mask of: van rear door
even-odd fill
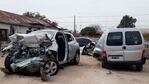
[[[105,52],[106,51],[108,56],[107,59],[109,61],[124,61],[124,52],[122,48],[123,44],[123,39],[124,41],[123,36],[123,32],[109,32],[107,36],[106,44],[105,48]]]
[[[142,53],[144,48],[143,40],[140,32],[138,31],[126,31],[125,34],[125,46],[126,48],[124,50],[125,57],[125,61],[136,61],[141,60]]]

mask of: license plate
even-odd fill
[[[112,59],[119,59],[119,57],[117,56],[112,56]]]

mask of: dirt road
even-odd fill
[[[146,64],[143,71],[141,72],[136,72],[132,69],[125,68],[121,69],[117,69],[115,68],[110,71],[113,73],[109,74],[109,70],[101,68],[100,62],[95,59],[91,57],[83,56],[81,56],[81,61],[79,65],[71,66],[67,66],[63,69],[65,70],[60,70],[58,74],[50,78],[50,80],[46,82],[42,82],[40,79],[40,77],[32,76],[25,76],[13,74],[14,75],[6,75],[2,72],[0,70],[0,84],[42,84],[40,83],[45,84],[149,84],[149,62],[147,63]],[[4,58],[0,58],[0,68],[4,68],[3,63]]]

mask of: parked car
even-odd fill
[[[76,38],[78,43],[79,43],[80,49],[80,53],[83,55],[87,55],[92,56],[93,55],[93,51],[95,47],[95,42],[94,42],[89,38],[85,37],[87,38],[83,37],[78,37],[80,38]]]
[[[145,50],[144,39],[142,34],[138,29],[134,28],[119,28],[117,29],[113,29],[105,31],[102,35],[98,42],[98,43],[101,47],[103,49],[102,54],[102,67],[106,67],[107,65],[114,64],[125,64],[134,65],[136,66],[136,70],[141,71],[142,71],[143,67],[143,63],[144,65],[146,60],[145,55],[146,50],[145,52]]]
[[[82,55],[82,52],[85,46],[92,42],[92,40],[86,37],[76,37],[77,42],[79,43],[80,48],[80,52]]]
[[[100,46],[97,44],[96,44],[94,49],[92,53],[93,53],[93,57],[97,58],[100,62],[101,60],[102,50]]]
[[[95,42],[92,42],[84,46],[82,53],[82,55],[87,55],[92,56],[93,55],[93,51],[95,47]]]
[[[42,79],[42,80],[46,80],[46,75],[56,75],[59,69],[59,65],[61,65],[67,63],[78,64],[80,60],[80,52],[79,45],[74,37],[71,33],[63,32],[55,30],[38,30],[40,31],[35,31],[28,34],[15,34],[11,36],[10,37],[11,42],[10,45],[9,45],[2,50],[3,54],[3,55],[7,55],[5,61],[5,68],[10,72],[18,73],[19,72],[23,73],[30,72],[30,73],[37,72],[37,71],[41,73]]]
[[[87,38],[83,37],[79,37],[75,39],[78,41],[76,42],[78,42],[80,47],[82,47],[92,42],[92,40],[86,37]]]

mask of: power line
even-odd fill
[[[100,23],[104,22],[111,23],[117,23],[118,21],[118,23],[122,20],[102,20],[96,21],[98,20],[92,21],[94,20],[90,21],[78,21],[75,23]],[[149,21],[147,20],[138,20],[137,23],[148,23]],[[69,21],[58,21],[56,22],[63,23],[73,23],[75,22]]]
[[[75,22],[78,23],[99,23],[103,22],[112,23],[120,23],[120,21],[92,21],[88,22]],[[145,23],[148,23],[149,21],[140,21],[136,23],[143,23],[141,22]],[[73,22],[58,22],[61,23],[69,23],[67,24],[71,23],[75,23]]]
[[[112,18],[119,17],[123,17],[125,15],[120,16],[122,15],[112,15],[110,16],[75,16],[78,18],[99,18],[103,17],[105,18],[114,17]],[[66,19],[75,18],[72,16],[66,16],[68,17],[63,17],[51,18],[52,19],[65,19],[68,18]],[[129,16],[136,16],[134,17],[139,16],[149,16],[149,14],[135,14],[133,15],[133,14]],[[126,13],[126,15],[127,15],[127,14]]]
[[[63,17],[51,18],[52,19],[64,19],[69,18],[73,18],[73,16],[69,16],[67,17]]]
[[[92,18],[92,17],[122,17],[122,16],[115,16],[114,14],[113,16],[76,16],[80,18]],[[130,16],[149,16],[149,14],[139,14],[138,15],[136,14],[136,15],[130,15]],[[123,15],[123,16],[125,16]],[[127,14],[126,14],[127,15]]]

